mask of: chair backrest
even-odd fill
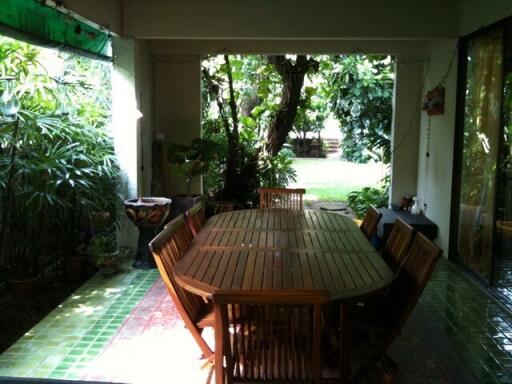
[[[259,208],[281,208],[299,210],[303,210],[303,196],[306,192],[305,189],[270,188],[259,188],[258,191],[260,199]]]
[[[183,319],[188,327],[196,327],[195,322],[199,316],[204,305],[204,301],[202,297],[194,294],[184,289],[175,281],[174,272],[175,264],[179,261],[190,246],[193,236],[182,215],[180,215],[165,226],[165,228],[149,243],[149,247],[153,255],[161,276],[167,287],[168,291]]]
[[[376,209],[372,204],[367,209],[366,213],[360,226],[361,230],[366,237],[371,240],[372,237],[376,231],[377,227],[379,221],[382,216],[382,213]]]
[[[386,352],[395,339],[401,332],[403,326],[408,319],[428,282],[442,251],[421,233],[416,233],[414,240],[404,263],[398,271],[390,288],[383,297],[379,304],[375,318],[380,322],[376,326],[386,332],[379,332],[379,340],[369,353],[366,361],[352,377],[351,382],[358,383],[362,381]]]
[[[414,234],[414,229],[409,225],[399,218],[398,217],[394,224],[391,232],[381,252],[383,258],[394,271],[397,271],[406,259]]]
[[[422,234],[418,232],[414,235],[414,240],[404,263],[399,270],[390,288],[384,296],[380,304],[381,317],[385,326],[397,333],[399,332],[411,314],[431,276],[437,261],[442,254],[442,250]]]
[[[234,378],[246,381],[298,380],[311,379],[316,383],[320,380],[320,343],[322,320],[321,305],[328,302],[328,293],[324,291],[315,292],[307,291],[254,292],[250,291],[226,292],[219,291],[213,294],[215,318],[215,371],[216,383],[232,383]]]
[[[196,236],[203,226],[206,221],[205,208],[203,202],[198,202],[200,203],[195,204],[191,209],[185,212],[185,218],[190,229],[194,237]]]

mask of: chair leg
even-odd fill
[[[356,374],[352,378],[350,382],[352,384],[361,383],[368,375],[368,374],[375,370],[377,363],[382,360],[383,357],[387,348],[387,344],[384,345],[377,349],[372,352],[368,359],[366,363],[362,365]]]
[[[349,311],[348,304],[342,304],[340,307],[340,319],[341,329],[340,334],[341,338],[340,343],[340,369],[341,383],[346,384],[350,383],[350,354],[350,324]]]
[[[399,367],[398,363],[394,360],[386,353],[385,353],[382,357],[381,361],[383,366],[386,371],[386,372],[391,373],[399,369]]]

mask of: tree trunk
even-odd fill
[[[267,134],[266,151],[272,155],[276,155],[281,149],[286,141],[289,133],[293,128],[300,100],[305,75],[311,68],[318,71],[318,63],[311,58],[309,59],[304,55],[298,55],[295,64],[283,55],[267,56],[268,61],[274,66],[280,75],[283,82],[280,105],[278,110],[271,122]]]
[[[227,148],[227,154],[225,171],[224,176],[224,187],[222,193],[224,199],[229,199],[236,195],[238,187],[238,177],[241,160],[241,152],[239,138],[239,122],[233,82],[232,72],[229,57],[228,55],[224,55],[228,80],[229,94],[228,107],[229,105],[229,113],[224,106],[224,101],[220,92],[220,88],[211,77],[207,71],[203,70],[204,77],[207,81],[210,92],[215,96],[216,101],[228,143]]]

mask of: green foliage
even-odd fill
[[[190,194],[191,184],[194,177],[204,174],[209,168],[212,161],[216,158],[219,147],[218,143],[212,140],[197,138],[189,145],[183,145],[172,143],[168,143],[168,159],[175,167],[176,172],[185,178],[185,180],[187,187],[187,193]]]
[[[294,126],[295,133],[304,139],[307,134],[321,132],[328,117],[332,114],[339,120],[344,137],[343,148],[344,157],[351,161],[364,162],[371,160],[390,162],[389,136],[391,128],[392,100],[394,78],[393,63],[390,57],[376,56],[323,56],[314,57],[320,64],[319,72],[307,73]],[[273,158],[263,152],[268,129],[281,101],[282,78],[264,56],[255,55],[229,55],[235,102],[238,111],[239,137],[237,174],[246,186],[273,185],[284,186],[295,178],[288,153],[282,152]],[[219,144],[218,156],[204,175],[204,188],[212,196],[222,196],[224,187],[229,144],[216,95],[220,93],[227,123],[233,128],[233,118],[227,112],[229,95],[228,68],[222,56],[211,56],[203,60],[202,116],[204,137]],[[213,89],[206,87],[207,82],[216,84]]]
[[[354,55],[334,56],[322,61],[320,68],[326,79],[329,89],[325,91],[329,96],[329,100],[334,114],[340,122],[343,135],[342,148],[344,159],[355,162],[382,161],[386,163],[390,163],[390,138],[392,119],[392,103],[394,80],[394,69],[391,57]]]
[[[290,162],[294,153],[287,148],[274,158],[263,153],[262,149],[266,135],[266,130],[279,106],[282,81],[278,73],[264,56],[251,56],[229,55],[237,108],[239,112],[239,136],[237,177],[239,181],[236,197],[230,196],[240,203],[255,199],[255,192],[260,185],[274,185],[285,186],[296,177]],[[223,198],[225,181],[224,177],[228,159],[228,140],[222,122],[216,98],[206,88],[205,71],[219,88],[224,100],[228,100],[229,94],[227,78],[227,68],[221,57],[208,57],[203,62],[203,86],[202,90],[203,110],[203,137],[216,142],[219,146],[218,155],[204,176],[204,188],[210,196]],[[304,104],[310,104],[313,92],[308,90],[309,98]],[[228,120],[232,127],[233,122],[230,116]],[[315,112],[313,106],[310,111]]]
[[[347,204],[355,213],[357,218],[362,218],[370,204],[378,208],[383,207],[387,207],[388,203],[389,195],[389,188],[385,186],[381,188],[365,187],[357,191],[353,191],[348,194],[347,200]]]
[[[89,253],[96,258],[100,258],[107,255],[114,253],[118,250],[117,247],[117,242],[115,236],[111,235],[100,235],[95,237],[90,241],[89,248]]]
[[[285,187],[289,184],[296,181],[296,173],[293,167],[293,158],[290,154],[290,150],[283,148],[276,156],[266,155],[261,156],[259,165],[260,173],[261,186],[268,187]]]
[[[0,70],[2,75],[16,75],[16,94],[22,104],[17,123],[0,122],[0,214],[0,235],[1,267],[9,269],[11,275],[21,277],[37,274],[40,260],[74,253],[83,241],[83,223],[88,211],[98,210],[107,211],[115,217],[119,204],[118,194],[120,171],[114,152],[113,141],[106,129],[110,119],[110,69],[108,65],[72,55],[46,50],[6,38],[0,38]]]

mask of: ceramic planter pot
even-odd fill
[[[76,281],[80,280],[84,273],[85,269],[86,257],[82,255],[77,256],[65,258],[63,264],[64,274],[67,280],[72,281]]]
[[[10,285],[12,289],[12,293],[15,298],[20,299],[25,299],[34,298],[37,294],[39,292],[42,280],[42,275],[40,274],[32,278],[26,279],[13,279],[9,280]]]
[[[125,200],[124,203],[126,213],[129,218],[139,229],[139,234],[138,247],[133,267],[135,268],[148,269],[157,268],[152,255],[149,251],[148,244],[156,234],[158,229],[165,221],[170,213],[171,199],[155,197],[142,197],[138,199]]]
[[[97,256],[97,260],[96,265],[100,269],[100,273],[107,275],[115,273],[119,271],[120,266],[121,262],[121,258],[119,256],[119,250],[114,252],[105,254]]]

